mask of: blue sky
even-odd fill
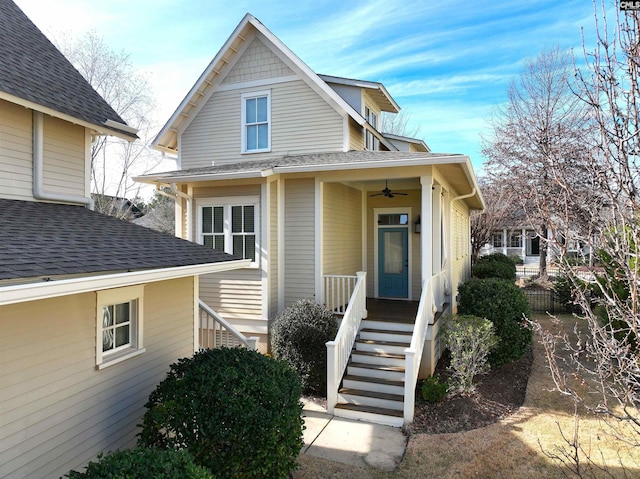
[[[255,16],[317,73],[382,82],[410,119],[410,126],[420,126],[419,136],[436,152],[464,153],[470,156],[477,172],[481,173],[482,163],[480,134],[488,131],[488,122],[495,107],[503,102],[508,82],[519,74],[523,59],[535,57],[545,48],[557,46],[582,52],[582,26],[588,46],[593,42],[593,3],[589,0],[415,0],[340,0],[261,0],[216,1],[212,0],[14,0],[46,34],[64,31],[76,37],[89,30],[96,30],[113,50],[129,52],[136,68],[147,73],[154,89],[159,127],[165,122],[247,11]]]

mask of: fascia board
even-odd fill
[[[234,260],[221,262],[150,270],[94,276],[87,276],[63,280],[15,285],[0,288],[0,306],[5,305],[77,294],[143,283],[155,282],[176,279],[191,276],[228,271],[248,267],[250,260]]]
[[[359,162],[341,163],[339,164],[311,165],[279,166],[273,167],[273,172],[282,174],[287,173],[300,173],[304,172],[342,170],[365,169],[372,169],[394,167],[425,166],[444,164],[455,164],[464,163],[466,157],[441,157],[427,158],[420,160],[413,159],[397,160],[398,159],[382,161]]]

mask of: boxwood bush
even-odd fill
[[[486,278],[498,278],[515,281],[516,277],[516,266],[512,259],[505,255],[500,253],[494,253],[489,255],[479,257],[473,266],[472,271],[472,277],[483,279]]]
[[[474,278],[461,285],[459,291],[458,313],[462,315],[473,315],[488,319],[494,324],[496,334],[500,340],[498,344],[489,355],[489,361],[492,366],[498,366],[512,361],[522,356],[532,341],[532,331],[522,316],[530,317],[530,308],[528,300],[523,291],[513,282],[499,279],[480,279]]]
[[[148,448],[137,448],[132,450],[121,450],[105,456],[99,456],[97,461],[89,463],[84,472],[71,471],[66,477],[73,479],[203,479],[213,479],[214,477],[206,468],[196,465],[192,457],[185,451],[152,449]]]
[[[139,445],[168,449],[187,449],[199,465],[206,467],[218,478],[285,478],[296,467],[298,455],[303,444],[302,434],[303,428],[300,380],[294,370],[285,362],[264,356],[257,352],[239,348],[223,348],[199,351],[191,358],[184,358],[171,365],[166,379],[161,382],[149,397],[139,439]]]
[[[301,379],[304,392],[322,395],[326,395],[327,359],[326,342],[335,339],[338,327],[336,320],[331,312],[326,308],[309,299],[304,299],[298,301],[286,309],[274,320],[271,331],[271,349],[274,357],[285,360],[297,371]]]

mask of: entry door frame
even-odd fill
[[[413,273],[412,236],[413,232],[412,228],[414,221],[412,213],[412,207],[398,207],[394,208],[373,208],[373,222],[374,256],[373,260],[374,266],[374,298],[380,297],[379,294],[379,229],[399,228],[403,228],[407,230],[408,278],[408,294],[407,298],[392,298],[400,300],[412,300],[412,277]],[[378,216],[381,214],[408,214],[408,225],[378,225]]]

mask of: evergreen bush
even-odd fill
[[[148,400],[139,439],[139,445],[167,449],[187,449],[197,464],[208,468],[216,478],[286,478],[297,465],[297,458],[303,444],[302,436],[303,426],[300,382],[296,373],[286,363],[243,348],[223,348],[199,351],[191,358],[184,358],[171,365],[166,379],[159,384]]]
[[[326,396],[327,360],[326,342],[334,340],[338,329],[336,320],[331,312],[326,308],[309,299],[302,299],[285,309],[274,321],[271,330],[271,349],[274,357],[287,361],[299,374],[304,392]]]
[[[105,456],[99,456],[97,461],[89,463],[84,472],[71,471],[66,477],[73,479],[202,479],[213,479],[214,477],[208,470],[203,467],[196,465],[192,457],[186,451],[170,450],[163,450],[148,448],[137,448],[132,450],[117,451]]]
[[[501,253],[494,253],[489,255],[479,257],[472,269],[472,277],[483,279],[488,278],[498,278],[515,281],[516,277],[516,266],[512,259]]]
[[[446,380],[442,380],[438,375],[425,378],[423,381],[421,388],[422,398],[428,402],[440,402],[445,399],[449,388],[449,382]]]
[[[459,294],[458,313],[462,315],[471,315],[485,318],[492,322],[495,328],[495,332],[500,341],[489,355],[489,363],[495,367],[512,361],[522,356],[532,341],[533,331],[527,324],[525,318],[530,316],[530,306],[527,298],[523,291],[513,282],[497,279],[480,279],[474,278],[459,286]]]

